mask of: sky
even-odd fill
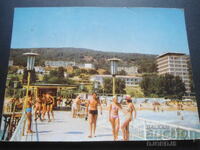
[[[149,54],[161,54],[167,52],[180,52],[189,54],[185,21],[183,9],[161,8],[134,8],[120,7],[116,8],[108,7],[103,8],[99,7],[55,7],[53,8],[15,8],[13,27],[11,46],[11,48],[57,48],[66,47],[85,48],[104,51],[115,52],[140,53]]]

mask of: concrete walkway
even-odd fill
[[[90,138],[86,137],[88,136],[89,125],[87,121],[83,118],[72,118],[71,116],[71,112],[63,111],[55,111],[55,120],[51,122],[47,122],[47,120],[46,120],[42,122],[38,120],[37,125],[38,132],[38,136],[39,141],[113,141],[111,126],[109,122],[107,120],[108,113],[104,112],[102,116],[100,114],[98,117],[96,133],[96,137]],[[36,135],[37,135],[35,132],[34,134],[30,135],[26,135],[21,139],[24,141],[37,141]],[[33,123],[33,131],[35,131],[36,127],[36,123]]]

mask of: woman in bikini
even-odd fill
[[[129,140],[129,124],[132,120],[132,116],[134,111],[134,118],[136,118],[136,110],[133,104],[130,96],[126,96],[127,110],[126,109],[125,121],[123,122],[121,127],[123,136],[123,140],[125,141]]]
[[[88,116],[89,120],[89,136],[87,137],[91,138],[92,136],[92,132],[93,130],[93,135],[95,138],[96,125],[98,113],[98,105],[100,105],[100,110],[102,115],[102,109],[101,104],[99,99],[97,99],[97,97],[96,93],[93,93],[92,95],[92,99],[88,101],[88,104],[86,106],[86,116],[88,113],[89,118]],[[88,112],[88,108],[89,106],[89,110]]]
[[[122,110],[122,108],[120,104],[119,105],[117,96],[115,96],[113,97],[113,101],[110,105],[109,110],[109,120],[111,123],[112,127],[112,131],[114,139],[115,140],[119,139],[118,138],[118,134],[120,125],[120,121],[118,111],[121,110]]]

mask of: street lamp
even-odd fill
[[[81,92],[83,92],[84,88],[84,83],[81,83],[80,86]]]
[[[24,104],[23,109],[25,112],[25,104],[27,103],[29,88],[30,84],[30,80],[31,70],[35,69],[34,68],[35,61],[35,57],[39,55],[36,53],[25,53],[22,55],[27,56],[27,69],[28,73],[27,82],[26,95]]]
[[[19,81],[13,81],[14,83],[14,97],[16,97],[16,89],[17,91]]]
[[[112,59],[108,59],[111,63],[111,71],[113,82],[113,97],[115,94],[115,79],[117,72],[117,65],[120,60],[121,59],[115,58],[110,58]]]
[[[94,89],[96,93],[99,85],[98,81],[95,81],[94,84]]]

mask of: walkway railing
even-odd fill
[[[35,133],[29,134],[28,134],[24,131],[26,131],[26,125],[27,121],[26,120],[26,116],[24,112],[23,114],[17,126],[17,127],[14,132],[10,140],[11,141],[39,141],[38,127],[37,122],[32,122],[32,125],[35,131]]]
[[[132,122],[130,126],[130,139],[133,140],[174,140],[181,140],[192,139],[196,139],[200,138],[200,131],[199,129],[195,129],[172,124],[156,121],[140,118],[138,118]]]
[[[23,132],[24,125],[25,121],[26,118],[25,113],[23,113],[21,118],[17,126],[17,127],[14,132],[10,140],[11,141],[21,141],[22,136]]]

